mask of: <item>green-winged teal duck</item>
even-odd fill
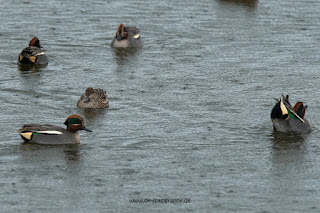
[[[84,95],[83,93],[77,103],[77,107],[82,108],[92,108],[96,109],[103,108],[107,108],[109,105],[108,98],[107,94],[105,90],[99,88],[97,89],[93,89],[92,87],[88,87],[85,92]]]
[[[307,133],[311,130],[311,125],[309,121],[305,118],[304,117],[306,109],[309,106],[305,105],[305,107],[302,102],[298,102],[292,107],[289,101],[289,96],[284,97],[283,94],[280,99],[276,99],[277,102],[273,108],[271,112],[271,119],[273,123],[274,130],[281,132]]]
[[[117,48],[124,48],[137,47],[141,47],[142,45],[141,39],[140,37],[139,30],[135,27],[125,27],[125,25],[121,23],[111,43],[111,46]]]
[[[19,55],[18,60],[19,63],[22,64],[32,64],[45,65],[49,62],[48,61],[47,57],[41,48],[39,39],[36,37],[35,37],[30,41],[29,46],[25,47]]]
[[[26,143],[47,144],[76,144],[80,143],[80,135],[76,132],[79,130],[83,130],[91,132],[91,130],[87,129],[84,125],[83,118],[77,115],[72,115],[68,117],[64,123],[68,127],[65,129],[61,127],[49,124],[27,124],[23,125],[22,129],[18,130],[19,134]]]

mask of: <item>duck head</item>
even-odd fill
[[[40,48],[41,48],[39,39],[36,37],[35,37],[30,41],[29,46],[34,46]]]
[[[67,117],[66,121],[63,123],[67,126],[67,130],[74,133],[78,131],[79,130],[84,130],[89,132],[93,132],[91,130],[87,129],[84,125],[84,123],[83,118],[77,115],[72,115],[68,117]]]
[[[126,39],[128,36],[128,32],[125,26],[123,26],[125,25],[121,23],[118,28],[117,32],[115,36],[115,38],[119,41],[123,39]]]
[[[301,117],[303,120],[305,113],[306,109],[308,106],[309,105],[305,105],[304,107],[303,102],[297,102],[293,108],[297,115]]]
[[[88,87],[85,92],[85,96],[84,103],[86,103],[90,101],[90,95],[94,93],[94,89],[92,87]]]

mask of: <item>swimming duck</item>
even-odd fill
[[[304,119],[306,108],[309,106],[303,104],[302,102],[298,102],[292,107],[289,101],[289,96],[284,97],[283,94],[280,99],[276,99],[277,103],[276,103],[271,112],[271,119],[273,123],[274,130],[281,132],[308,133],[311,129],[311,125],[309,121],[305,117]]]
[[[33,64],[46,65],[48,62],[47,56],[45,54],[42,50],[41,48],[39,39],[36,37],[35,37],[30,41],[29,46],[25,47],[19,55],[18,62],[21,64]]]
[[[109,106],[107,93],[106,92],[105,90],[99,88],[97,89],[93,89],[92,87],[88,87],[85,92],[84,95],[83,93],[77,103],[77,107],[82,108],[96,108],[94,109],[102,108],[106,108]]]
[[[83,118],[77,115],[72,115],[68,117],[64,123],[68,127],[65,129],[61,127],[49,124],[27,124],[23,125],[22,129],[19,129],[18,131],[23,140],[27,143],[46,144],[76,144],[80,143],[80,135],[76,132],[79,130],[84,130],[89,132],[93,132],[86,128],[84,124]]]
[[[111,46],[117,48],[139,47],[143,46],[142,45],[140,36],[139,31],[136,27],[125,27],[124,24],[120,24],[116,33],[111,43]]]

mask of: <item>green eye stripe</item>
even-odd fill
[[[68,122],[70,125],[75,124],[82,124],[82,121],[78,118],[70,118],[68,121]]]

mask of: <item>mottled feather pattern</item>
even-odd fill
[[[102,99],[107,99],[108,97],[106,91],[102,89],[98,88],[99,89],[95,89],[95,94],[96,92],[98,96]]]
[[[97,89],[92,89],[91,87],[91,91],[89,94],[87,93],[82,94],[80,98],[77,103],[77,107],[84,108],[105,108],[109,106],[107,93],[106,92],[105,90],[99,88]],[[85,101],[87,97],[88,101]],[[87,88],[86,93],[88,90]]]
[[[21,55],[25,57],[37,56],[36,55],[43,52],[42,49],[39,48],[34,46],[29,46],[25,48],[24,48],[20,54]]]

